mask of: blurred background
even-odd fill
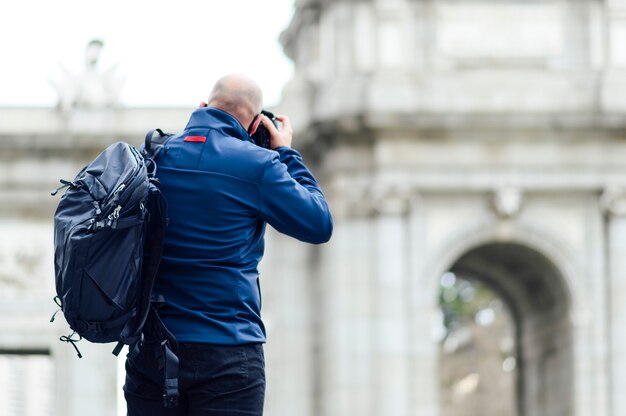
[[[96,3],[65,0],[50,2],[28,0],[1,5],[0,46],[0,364],[0,415],[123,415],[123,359],[111,356],[112,345],[78,344],[85,358],[78,359],[73,348],[57,340],[69,330],[61,315],[51,324],[54,290],[52,217],[59,198],[48,195],[60,178],[69,179],[109,144],[120,139],[139,145],[146,130],[156,127],[178,132],[219,76],[242,71],[262,84],[267,108],[291,116],[295,129],[294,143],[321,182],[335,218],[335,234],[329,244],[311,247],[268,230],[266,255],[261,265],[264,319],[268,330],[266,415],[273,416],[626,416],[626,254],[626,2],[622,0],[369,0],[181,1],[168,5],[145,1]]]

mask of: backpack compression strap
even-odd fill
[[[164,371],[164,383],[163,404],[165,408],[173,408],[177,406],[179,396],[178,383],[179,360],[175,352],[179,346],[173,334],[167,328],[159,317],[157,310],[162,299],[157,299],[151,306],[150,311],[149,325],[153,334],[157,336],[161,349],[160,354],[156,357],[159,363],[159,367],[162,367]]]

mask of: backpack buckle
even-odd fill
[[[169,408],[174,408],[178,406],[178,395],[172,396],[168,396],[168,394],[163,394],[163,401],[164,407]]]

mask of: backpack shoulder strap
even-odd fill
[[[145,230],[148,234],[144,246],[144,259],[141,272],[141,280],[135,318],[127,321],[120,335],[120,341],[112,353],[117,356],[124,344],[131,345],[140,340],[151,308],[153,286],[159,267],[163,249],[165,228],[167,220],[166,215],[166,201],[161,195],[160,190],[152,183],[149,190],[150,194],[148,204],[150,214],[150,218]]]
[[[152,159],[155,159],[161,151],[165,146],[167,142],[174,134],[162,132],[163,130],[156,128],[148,131],[146,135],[145,140],[142,151],[145,157]]]

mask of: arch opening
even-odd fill
[[[572,390],[573,384],[571,326],[569,319],[570,295],[562,275],[552,261],[538,251],[519,243],[488,243],[471,249],[457,259],[441,279],[439,293],[445,331],[440,346],[440,404],[442,415],[457,414],[461,407],[465,416],[487,416],[505,414],[513,416],[570,416],[572,411]],[[463,342],[463,348],[455,347],[459,342]]]

